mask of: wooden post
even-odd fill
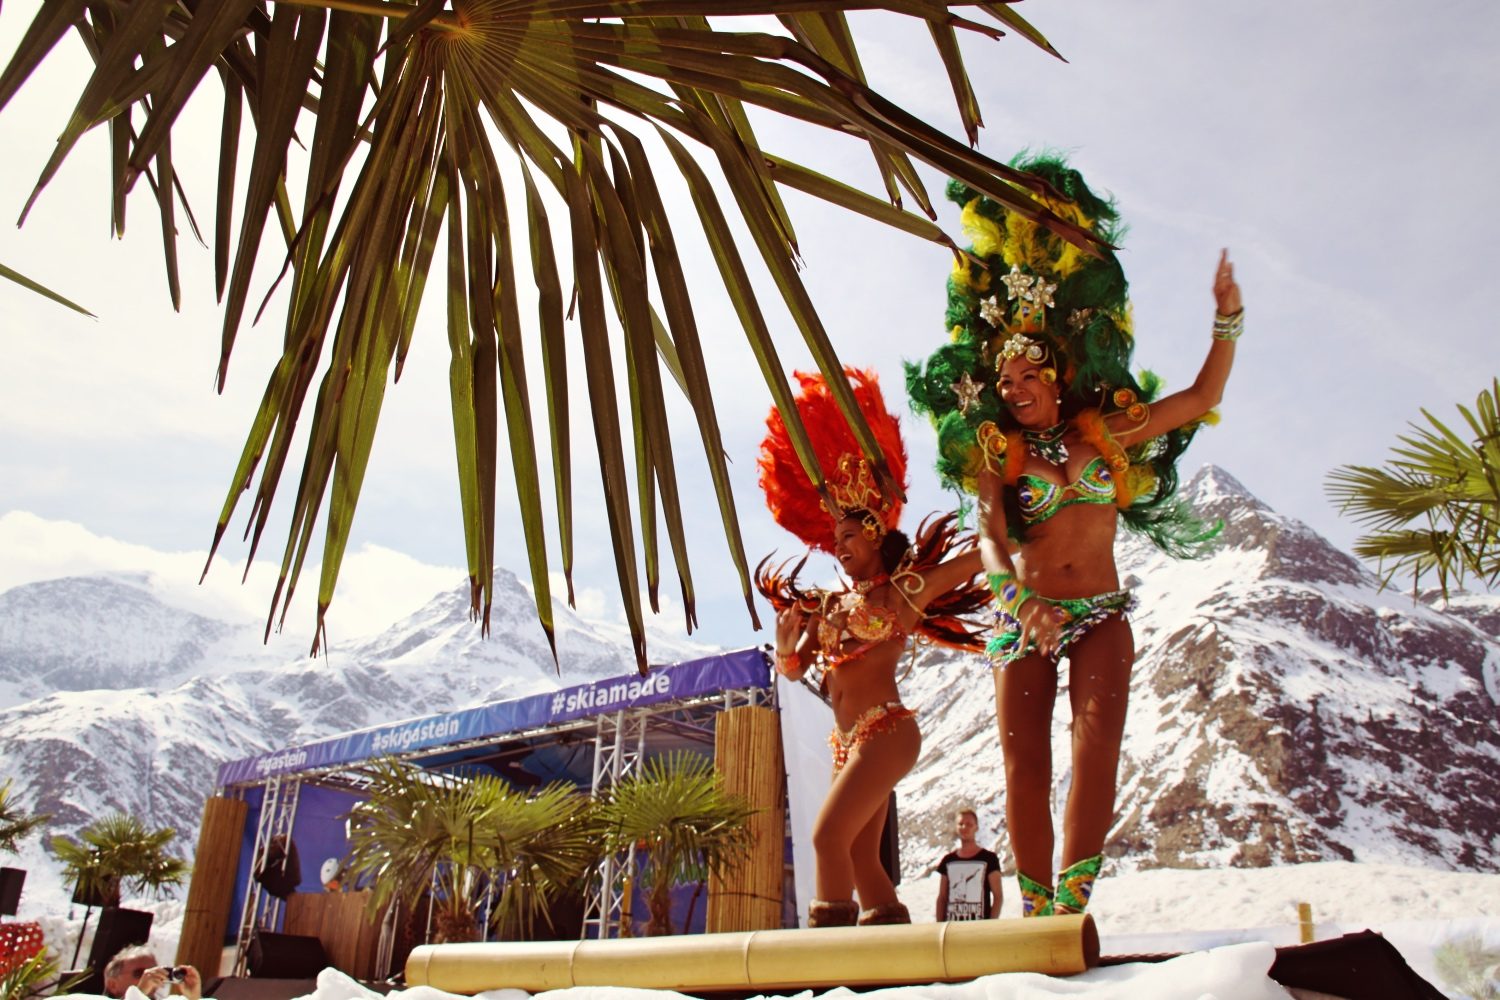
[[[716,718],[715,761],[725,789],[746,799],[757,811],[750,821],[752,848],[746,860],[723,876],[710,880],[706,927],[708,933],[773,929],[781,927],[784,868],[785,818],[785,779],[777,711],[766,707],[746,706],[719,712]]]
[[[1315,930],[1310,903],[1304,902],[1298,902],[1297,909],[1301,944],[1312,943],[1315,939]]]
[[[248,809],[245,800],[209,796],[205,803],[175,964],[195,966],[206,982],[220,974],[220,965],[229,919],[245,821]]]

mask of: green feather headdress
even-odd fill
[[[1004,342],[1018,331],[1045,346],[1057,363],[1064,415],[1072,418],[1087,410],[1107,412],[1156,398],[1161,381],[1149,371],[1134,375],[1129,370],[1134,343],[1127,283],[1117,256],[1105,247],[1094,257],[1048,230],[955,181],[947,186],[947,197],[962,207],[962,223],[972,242],[970,256],[956,264],[948,282],[946,324],[951,338],[921,363],[906,365],[907,389],[914,409],[929,416],[938,434],[937,470],[944,485],[973,495],[982,463],[978,429],[989,421],[1003,430],[1015,427],[995,388],[996,362]],[[1125,524],[1175,556],[1201,554],[1220,526],[1206,527],[1177,495],[1177,462],[1201,421],[1126,449],[1130,468],[1117,471],[1116,482],[1131,502],[1120,511]],[[1090,190],[1080,173],[1055,154],[1019,155],[1011,164],[1047,180],[1059,197],[1038,197],[1049,210],[1089,229],[1112,247],[1125,233],[1115,206]],[[1023,531],[1012,490],[1007,490],[1007,522],[1019,538]]]

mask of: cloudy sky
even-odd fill
[[[1203,4],[1194,0],[1032,0],[1021,9],[1068,58],[1064,64],[1016,38],[966,40],[965,56],[985,114],[980,149],[1000,159],[1036,145],[1066,150],[1096,188],[1112,192],[1130,226],[1123,254],[1136,312],[1137,359],[1179,388],[1192,379],[1209,341],[1212,269],[1220,247],[1229,247],[1245,292],[1249,323],[1217,427],[1200,434],[1183,465],[1220,464],[1266,502],[1347,546],[1357,532],[1324,498],[1324,476],[1343,462],[1377,463],[1421,407],[1449,416],[1497,375],[1491,265],[1500,205],[1492,164],[1499,149],[1500,8],[1488,0],[1438,0],[1419,9],[1385,0]],[[0,294],[0,512],[29,512],[0,532],[0,588],[120,561],[131,546],[177,554],[183,580],[195,578],[245,434],[280,341],[279,314],[242,331],[223,396],[211,387],[220,336],[210,253],[183,235],[183,311],[171,311],[150,195],[138,191],[124,240],[109,239],[104,135],[87,138],[21,228],[0,227],[0,260],[80,300],[100,316],[89,321],[6,284]],[[352,634],[432,595],[434,581],[462,575],[463,550],[446,394],[447,348],[439,311],[425,312],[403,381],[389,394],[350,549],[371,556],[333,606],[331,632]],[[941,339],[947,252],[788,193],[813,296],[844,360],[876,369],[899,402],[901,361],[922,357]],[[765,515],[752,472],[769,400],[701,245],[694,288],[748,552],[796,549]],[[80,87],[83,55],[72,39],[0,117],[0,215],[18,216]],[[936,56],[921,26],[894,16],[854,17],[872,85],[954,135],[961,128]],[[729,645],[754,643],[714,508],[689,502],[690,542],[704,640]],[[589,609],[610,616],[619,610],[589,441],[575,441],[578,525],[576,577]],[[211,224],[218,100],[208,87],[175,144],[178,166],[202,224]],[[873,190],[879,181],[858,144],[763,122],[763,146]],[[931,476],[930,430],[908,415],[915,513],[952,505]],[[764,302],[787,366],[806,366],[807,350],[765,281]],[[686,434],[677,444],[684,493],[703,497],[712,488]],[[36,6],[21,0],[0,11],[0,51],[7,59]],[[502,485],[501,563],[523,573],[526,559]],[[307,579],[287,627],[297,647],[310,637],[314,583]],[[268,602],[275,572],[255,566],[236,603]],[[211,575],[237,587],[245,550],[231,547]],[[678,200],[679,237],[693,255],[692,220]],[[680,603],[669,600],[660,628],[681,629]],[[280,559],[275,522],[261,556]],[[85,528],[51,542],[53,521]],[[956,209],[945,204],[941,223],[957,233]],[[383,592],[381,601],[353,599],[358,590]],[[273,275],[257,274],[256,298]]]

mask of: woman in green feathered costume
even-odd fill
[[[1091,192],[1079,173],[1054,156],[1035,156],[1014,163],[1049,182],[1058,196],[1038,198],[1047,209],[1092,231],[1107,247],[1096,257],[959,184],[949,184],[948,197],[963,206],[964,227],[974,240],[971,258],[957,266],[949,282],[947,321],[952,340],[906,373],[913,406],[931,417],[938,431],[938,470],[945,484],[978,496],[982,556],[997,603],[997,629],[989,644],[1005,768],[1007,818],[1026,916],[1083,911],[1102,864],[1102,847],[1113,817],[1117,768],[1135,648],[1127,615],[1132,595],[1121,589],[1112,551],[1118,520],[1176,556],[1200,551],[1219,530],[1203,526],[1176,496],[1176,461],[1222,396],[1243,322],[1242,300],[1226,253],[1221,254],[1213,286],[1217,309],[1208,356],[1192,387],[1156,400],[1160,382],[1148,372],[1134,378],[1128,368],[1133,344],[1126,281],[1112,246],[1121,232],[1114,206]],[[1062,655],[1070,660],[1073,777],[1064,816],[1061,872],[1052,880],[1051,723]]]

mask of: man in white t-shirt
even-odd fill
[[[995,853],[979,846],[976,841],[978,829],[977,814],[971,809],[962,809],[956,815],[956,831],[959,841],[958,849],[944,856],[936,867],[941,876],[936,902],[936,917],[937,921],[956,920],[973,920],[999,917],[1002,899],[999,858]]]

